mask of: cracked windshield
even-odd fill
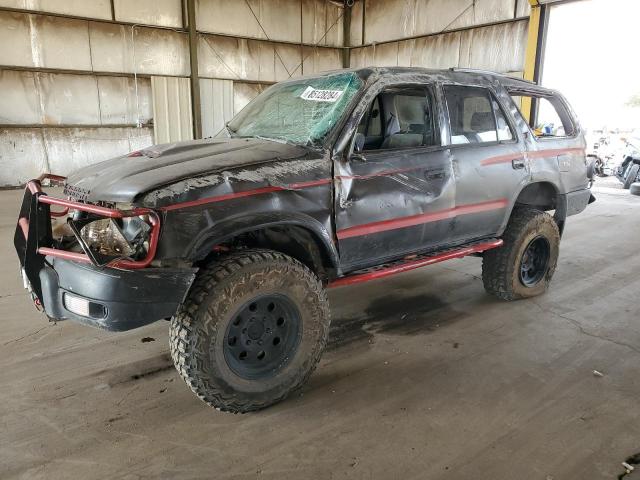
[[[266,138],[301,144],[312,144],[321,142],[328,133],[342,116],[363,83],[355,73],[343,73],[274,85],[260,95],[243,109],[228,125],[227,130],[232,137],[253,137]]]

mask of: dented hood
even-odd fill
[[[210,139],[153,146],[130,155],[101,162],[81,169],[68,176],[65,190],[67,194],[84,201],[133,202],[139,195],[186,178],[235,168],[262,164],[268,161],[294,159],[306,155],[309,151],[304,147],[262,139],[250,138],[234,138],[230,139]]]

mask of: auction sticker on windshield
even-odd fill
[[[332,90],[325,90],[315,89],[309,85],[300,96],[300,98],[307,100],[323,102],[330,102],[332,103],[337,101],[343,92],[344,91]]]

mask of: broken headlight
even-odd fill
[[[86,251],[98,265],[104,265],[118,258],[128,258],[137,259],[144,256],[148,250],[149,244],[149,233],[151,228],[144,216],[137,216],[115,219],[110,218],[90,219],[84,219],[80,221],[73,221],[69,224],[75,232],[78,238],[84,245]]]
[[[85,245],[94,252],[107,256],[122,256],[126,257],[131,256],[135,251],[124,235],[121,229],[113,219],[102,219],[91,222],[80,229],[80,238],[84,241]]]

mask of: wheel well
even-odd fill
[[[240,234],[227,240],[213,248],[212,253],[204,259],[204,263],[215,260],[220,254],[250,248],[263,248],[277,251],[293,257],[309,268],[323,280],[327,280],[333,276],[335,267],[325,246],[315,233],[303,227],[295,225],[281,225],[262,228]]]
[[[543,211],[554,210],[556,206],[557,191],[554,185],[548,182],[540,182],[527,185],[519,194],[516,200],[516,206],[529,206]]]

